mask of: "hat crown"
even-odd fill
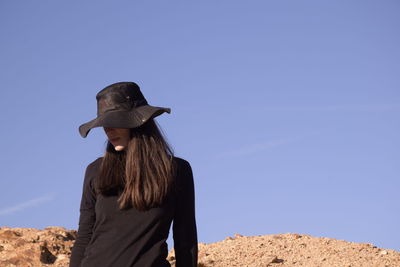
[[[100,115],[110,111],[123,110],[130,110],[136,107],[148,104],[139,87],[136,83],[132,82],[119,82],[110,85],[101,90],[96,96],[97,104],[97,115]]]

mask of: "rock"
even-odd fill
[[[235,238],[239,238],[244,236],[243,235],[236,233],[234,235]]]
[[[0,230],[0,245],[2,248],[0,254],[0,266],[4,267],[11,266],[36,266],[40,267],[44,266],[54,266],[54,264],[57,260],[57,266],[68,266],[69,262],[69,256],[74,240],[71,236],[76,236],[76,231],[73,230],[69,231],[64,228],[56,227],[47,228],[44,230],[39,230],[31,228],[14,228],[2,227]]]

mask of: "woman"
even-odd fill
[[[168,252],[166,240],[173,220],[173,235],[176,263],[176,267],[192,267],[197,266],[198,247],[195,214],[195,201],[193,176],[190,164],[185,160],[174,156],[172,151],[164,139],[153,118],[165,112],[170,113],[170,108],[149,106],[138,85],[132,82],[119,82],[106,87],[97,94],[97,118],[79,127],[80,134],[85,137],[93,127],[103,127],[108,139],[105,155],[89,164],[85,173],[81,203],[78,234],[71,253],[70,267],[158,267],[171,266],[166,259]]]

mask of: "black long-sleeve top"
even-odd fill
[[[102,159],[98,158],[87,167],[84,179],[80,211],[79,226],[76,240],[73,247],[69,267],[171,267],[166,258],[168,254],[167,240],[170,227],[173,220],[173,235],[176,263],[176,267],[197,267],[198,248],[197,243],[197,233],[195,215],[195,194],[192,170],[188,161],[174,156],[178,164],[178,170],[176,176],[176,189],[166,199],[161,206],[153,208],[144,212],[137,210],[133,207],[122,211],[118,209],[117,195],[111,196],[96,195],[94,188],[94,180],[98,174]]]

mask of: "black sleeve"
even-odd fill
[[[195,194],[192,170],[189,162],[184,160],[182,166],[179,167],[177,177],[178,187],[176,203],[176,209],[173,221],[173,234],[176,263],[176,267],[197,267],[198,253],[197,234],[195,214]]]
[[[70,260],[69,267],[79,267],[84,256],[85,250],[87,246],[91,239],[93,226],[96,218],[95,213],[96,194],[95,193],[93,184],[93,180],[95,173],[94,163],[91,163],[86,169],[83,186],[81,202],[80,207],[80,211],[79,226],[76,239],[73,247],[71,251],[71,256]]]

